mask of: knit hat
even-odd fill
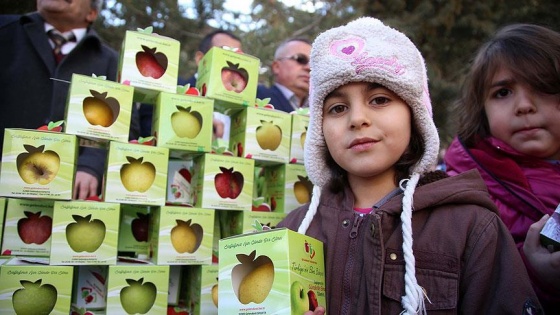
[[[439,148],[439,138],[432,117],[431,104],[428,89],[426,69],[422,55],[411,41],[402,33],[385,25],[375,18],[363,17],[351,22],[346,25],[331,29],[319,35],[312,44],[310,63],[310,119],[304,149],[304,161],[307,173],[314,185],[313,194],[308,211],[299,229],[299,233],[305,233],[317,210],[322,187],[331,180],[332,174],[326,163],[325,154],[327,149],[322,128],[323,102],[327,95],[340,86],[353,82],[367,82],[379,84],[393,91],[410,106],[414,122],[425,143],[425,153],[411,169],[411,178],[401,181],[400,185],[404,192],[401,218],[403,230],[403,249],[406,267],[405,282],[405,295],[402,300],[405,313],[414,314],[423,309],[423,299],[421,287],[417,284],[415,274],[415,261],[412,251],[412,236],[411,221],[413,196],[420,174],[428,172],[436,165]]]

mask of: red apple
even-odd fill
[[[147,137],[140,137],[137,139],[130,140],[129,143],[140,144],[144,145],[153,146],[156,144],[156,137],[154,136],[149,136]]]
[[[160,52],[156,52],[157,48],[156,47],[150,48],[146,46],[142,45],[143,51],[138,52],[136,55],[136,64],[139,71],[144,77],[151,77],[155,79],[159,79],[165,72],[167,68],[168,61],[166,55]]]
[[[39,127],[37,130],[51,131],[56,132],[61,132],[62,130],[62,126],[64,122],[65,121],[61,120],[56,122],[51,121],[47,124]]]
[[[313,290],[309,290],[307,293],[309,300],[309,310],[313,311],[318,307],[318,303],[316,295],[314,291]]]
[[[224,167],[220,167],[221,173],[215,175],[214,181],[216,190],[218,194],[221,198],[227,198],[236,199],[240,194],[242,190],[244,182],[243,174],[237,171],[233,171],[233,167],[228,169]]]
[[[233,91],[239,93],[243,91],[247,85],[248,79],[249,79],[247,70],[239,67],[239,64],[235,64],[227,60],[226,62],[228,66],[222,68],[221,73],[222,82],[227,91]]]
[[[23,211],[26,217],[19,220],[17,224],[18,234],[19,236],[25,244],[42,244],[48,240],[51,235],[52,227],[52,218],[48,216],[41,216],[41,211],[34,213],[27,211]]]
[[[139,213],[137,213],[137,217],[133,221],[132,219],[131,227],[132,233],[136,241],[141,242],[147,242],[148,240],[148,235],[150,216],[149,214]]]

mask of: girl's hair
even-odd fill
[[[396,171],[395,178],[395,184],[398,184],[401,180],[409,177],[411,168],[419,161],[424,154],[425,150],[425,142],[412,116],[411,125],[411,135],[409,144],[403,155],[401,157],[395,164]],[[325,150],[325,161],[331,173],[331,180],[328,186],[331,192],[335,193],[344,191],[344,187],[348,185],[347,172],[335,162],[328,150]]]
[[[455,104],[458,115],[458,136],[468,146],[472,146],[478,139],[490,136],[489,123],[484,108],[485,103],[493,75],[502,67],[507,68],[517,81],[528,85],[538,92],[553,94],[560,93],[560,34],[552,30],[542,26],[527,24],[515,24],[504,27],[500,30],[487,42],[479,49],[463,84],[461,96]]]

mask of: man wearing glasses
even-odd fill
[[[309,82],[309,72],[310,74],[309,60],[311,45],[310,41],[302,38],[292,38],[281,43],[276,50],[274,60],[271,65],[272,72],[274,76],[274,84],[269,88],[259,84],[257,91],[257,98],[263,99],[270,97],[271,99],[270,104],[274,105],[275,109],[290,112],[296,109],[308,106]]]

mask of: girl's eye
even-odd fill
[[[389,103],[390,101],[391,100],[386,97],[379,96],[374,98],[370,101],[371,104],[376,105],[383,105]]]
[[[499,89],[493,93],[493,96],[496,98],[503,98],[511,94],[511,90],[505,88],[501,88]]]
[[[340,113],[344,111],[345,111],[346,107],[344,105],[338,104],[337,105],[333,105],[329,110],[330,113]]]

